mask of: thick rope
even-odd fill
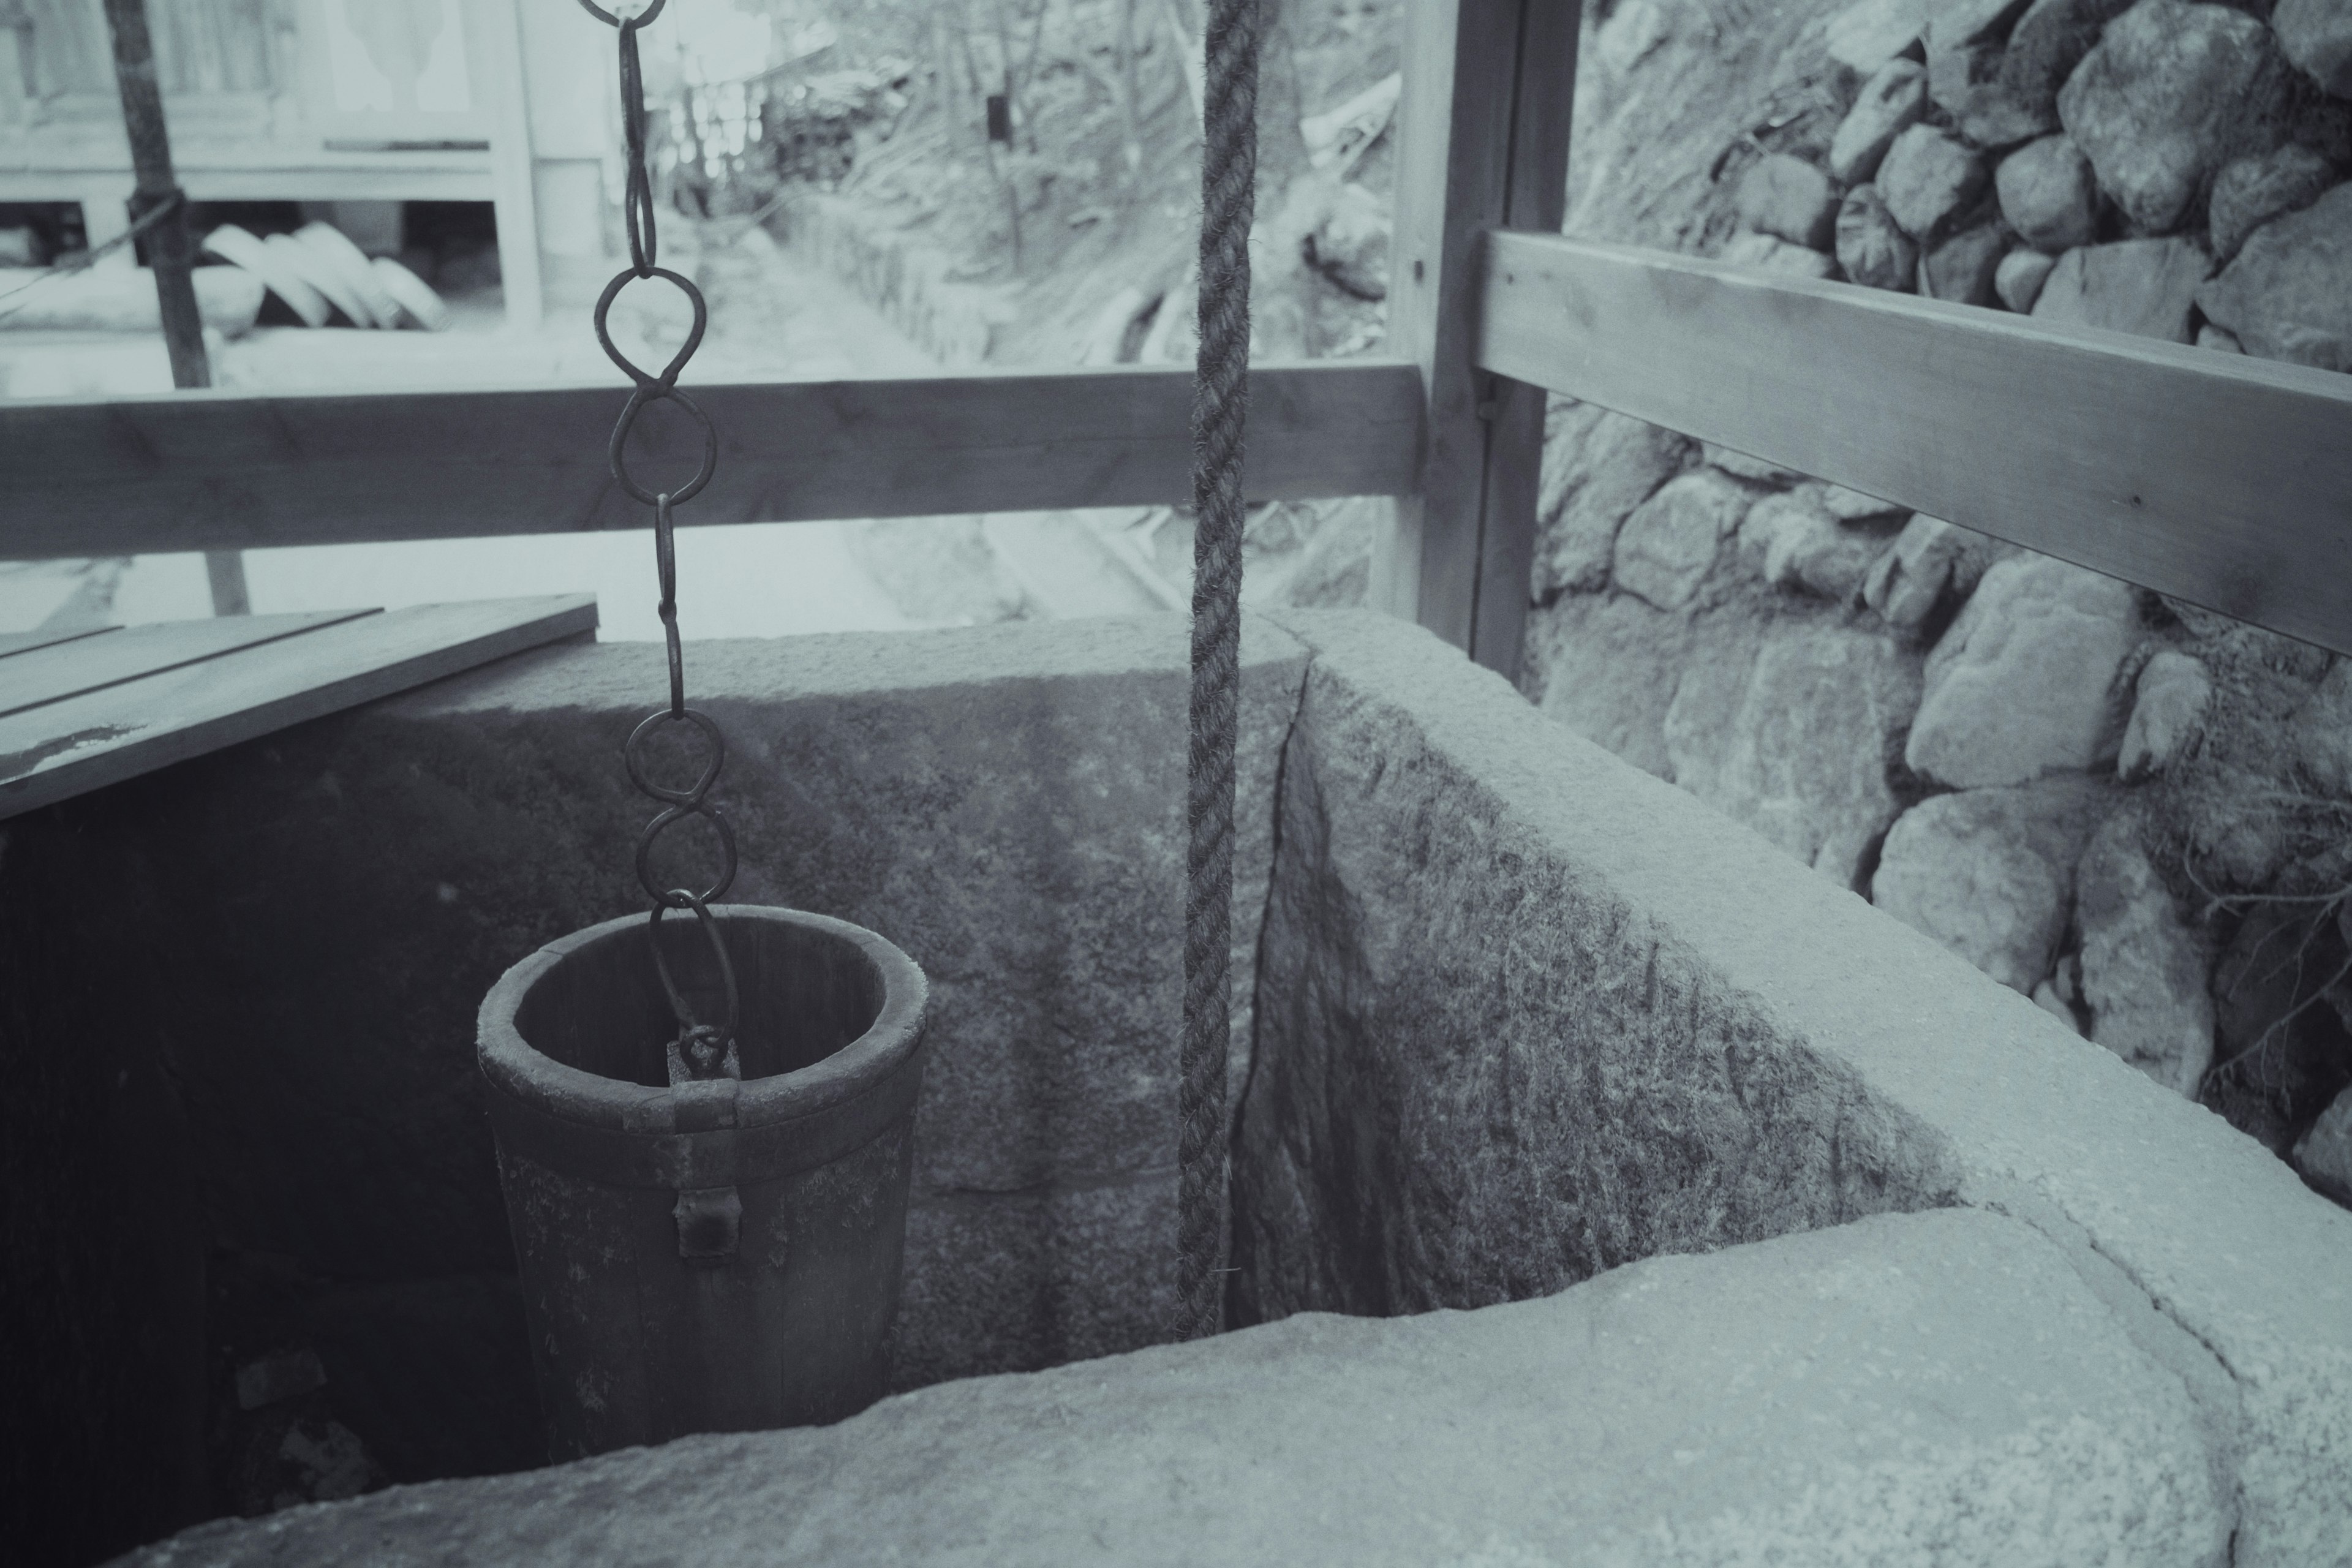
[[[1227,1154],[1226,1076],[1231,1024],[1229,961],[1244,500],[1242,480],[1250,330],[1248,241],[1254,205],[1259,0],[1212,0],[1206,49],[1198,351],[1192,414],[1196,521],[1192,626],[1188,821],[1190,830],[1180,1137],[1180,1332],[1186,1338],[1215,1334],[1222,1325]]]

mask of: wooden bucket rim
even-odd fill
[[[921,1041],[929,984],[920,968],[897,945],[866,928],[830,917],[773,906],[713,904],[709,910],[720,923],[760,921],[793,926],[852,944],[874,966],[882,982],[883,1000],[876,1019],[866,1031],[821,1060],[791,1072],[742,1080],[733,1095],[735,1126],[745,1127],[799,1120],[841,1106],[880,1086],[914,1054]],[[576,1125],[633,1131],[679,1124],[660,1102],[676,1100],[673,1089],[596,1075],[558,1061],[529,1044],[514,1023],[524,998],[539,981],[582,949],[633,927],[643,931],[647,917],[635,913],[583,929],[549,943],[508,969],[487,994],[478,1014],[478,1058],[494,1089],[560,1121]]]

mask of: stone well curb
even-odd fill
[[[192,1531],[125,1560],[161,1564],[290,1562],[1094,1563],[1703,1563],[1815,1562],[2352,1563],[2352,1218],[2309,1193],[2268,1153],[1923,938],[1691,798],[1540,718],[1505,683],[1420,631],[1361,612],[1289,612],[1278,619],[1310,652],[1281,788],[1307,788],[1292,763],[1317,745],[1386,742],[1363,798],[1472,822],[1495,864],[1547,867],[1635,910],[1640,939],[1730,997],[1766,1049],[1811,1061],[1881,1112],[1912,1208],[1690,1258],[1654,1258],[1538,1300],[1403,1318],[1297,1317],[1216,1340],[918,1391],[830,1429],[703,1438],[492,1480],[440,1482]],[[1538,905],[1519,911],[1566,960],[1612,951]],[[1534,1026],[1576,997],[1567,983],[1514,994]],[[467,704],[456,690],[404,710],[418,721]],[[896,679],[919,685],[922,656],[907,638]],[[1028,663],[997,639],[954,645]],[[601,700],[589,664],[572,699]]]
[[[1563,866],[1634,907],[1653,940],[1671,945],[1738,998],[1763,1031],[1857,1079],[1869,1098],[1905,1122],[1914,1180],[1940,1200],[2015,1216],[2057,1244],[2143,1349],[2181,1379],[2197,1402],[2213,1464],[2233,1483],[2236,1564],[2352,1564],[2352,1216],[2308,1191],[2282,1163],[2212,1113],[2169,1092],[1927,939],[1780,854],[1755,834],[1556,724],[1534,724],[1512,688],[1424,634],[1362,612],[1289,611],[1276,617],[1313,650],[1300,728],[1311,725],[1319,704],[1349,705],[1370,716],[1352,740],[1389,724],[1417,738],[1416,765],[1441,771],[1423,787],[1462,812],[1490,811],[1502,854]]]
[[[196,1530],[124,1561],[149,1568],[361,1562],[381,1568],[463,1563],[924,1564],[1360,1564],[1367,1568],[1921,1563],[2070,1568],[2087,1562],[2214,1564],[2225,1551],[2227,1510],[2205,1462],[2193,1408],[2178,1382],[2143,1357],[2057,1251],[2027,1226],[1980,1212],[1887,1216],[1710,1255],[1640,1262],[1556,1296],[1470,1311],[1372,1320],[1311,1313],[1215,1339],[902,1394],[834,1427],[689,1439],[493,1480],[433,1483]]]

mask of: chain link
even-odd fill
[[[708,797],[726,761],[726,736],[714,720],[687,705],[677,617],[673,508],[700,493],[715,471],[718,451],[715,426],[676,383],[705,336],[708,303],[691,279],[657,265],[657,226],[646,152],[646,116],[637,32],[659,16],[668,0],[655,0],[635,16],[624,17],[589,0],[579,0],[584,10],[618,34],[619,84],[627,168],[623,205],[631,264],[610,281],[596,302],[593,319],[599,345],[635,385],[611,436],[607,457],[614,479],[628,496],[654,508],[656,559],[667,664],[669,703],[637,724],[624,748],[624,762],[635,787],[664,806],[640,834],[635,872],[653,904],[648,930],[656,967],[680,1032],[667,1051],[671,1081],[740,1076],[735,1037],[740,999],[734,971],[710,903],[723,897],[736,877],[738,855],[731,826]],[[692,324],[685,342],[657,375],[637,365],[614,342],[608,320],[614,302],[630,282],[658,278],[684,292],[692,309]],[[700,427],[703,447],[701,466],[688,481],[671,489],[649,490],[633,477],[626,464],[626,443],[644,408],[659,400],[677,405]],[[660,943],[662,917],[669,910],[689,910],[715,954],[724,1001],[723,1018],[717,1025],[698,1020]],[[721,850],[720,870],[705,892],[663,888],[653,875],[650,858],[656,840],[670,826],[691,816],[704,817],[716,828]],[[644,750],[651,736],[666,725],[683,722],[701,731],[710,752],[693,785],[682,789],[661,785],[650,776]]]

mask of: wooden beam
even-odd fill
[[[1389,328],[1391,350],[1412,359],[1423,376],[1429,416],[1426,459],[1418,518],[1400,528],[1391,550],[1417,547],[1416,618],[1489,667],[1515,675],[1527,605],[1545,398],[1538,390],[1504,384],[1472,363],[1482,273],[1477,254],[1484,231],[1501,223],[1556,230],[1563,218],[1569,133],[1580,7],[1574,0],[1430,0],[1406,8],[1406,73],[1400,110]],[[1375,569],[1386,580],[1403,576],[1389,564]]]
[[[612,484],[604,453],[624,389],[572,388],[271,397],[230,392],[0,404],[0,450],[6,453],[10,482],[0,489],[0,560],[643,528],[650,513]],[[721,457],[710,488],[677,512],[680,524],[802,521],[1190,502],[1190,370],[1118,368],[1073,373],[691,387],[720,433]],[[1254,368],[1246,485],[1253,499],[1402,494],[1414,488],[1421,427],[1420,383],[1412,366],[1375,360]],[[656,403],[640,421],[630,464],[642,481],[682,483],[699,457],[698,438],[677,409]]]
[[[2352,377],[1845,285],[1757,274],[1701,259],[1532,234],[1496,234],[1489,253],[1480,364],[2347,654],[2352,645]]]

